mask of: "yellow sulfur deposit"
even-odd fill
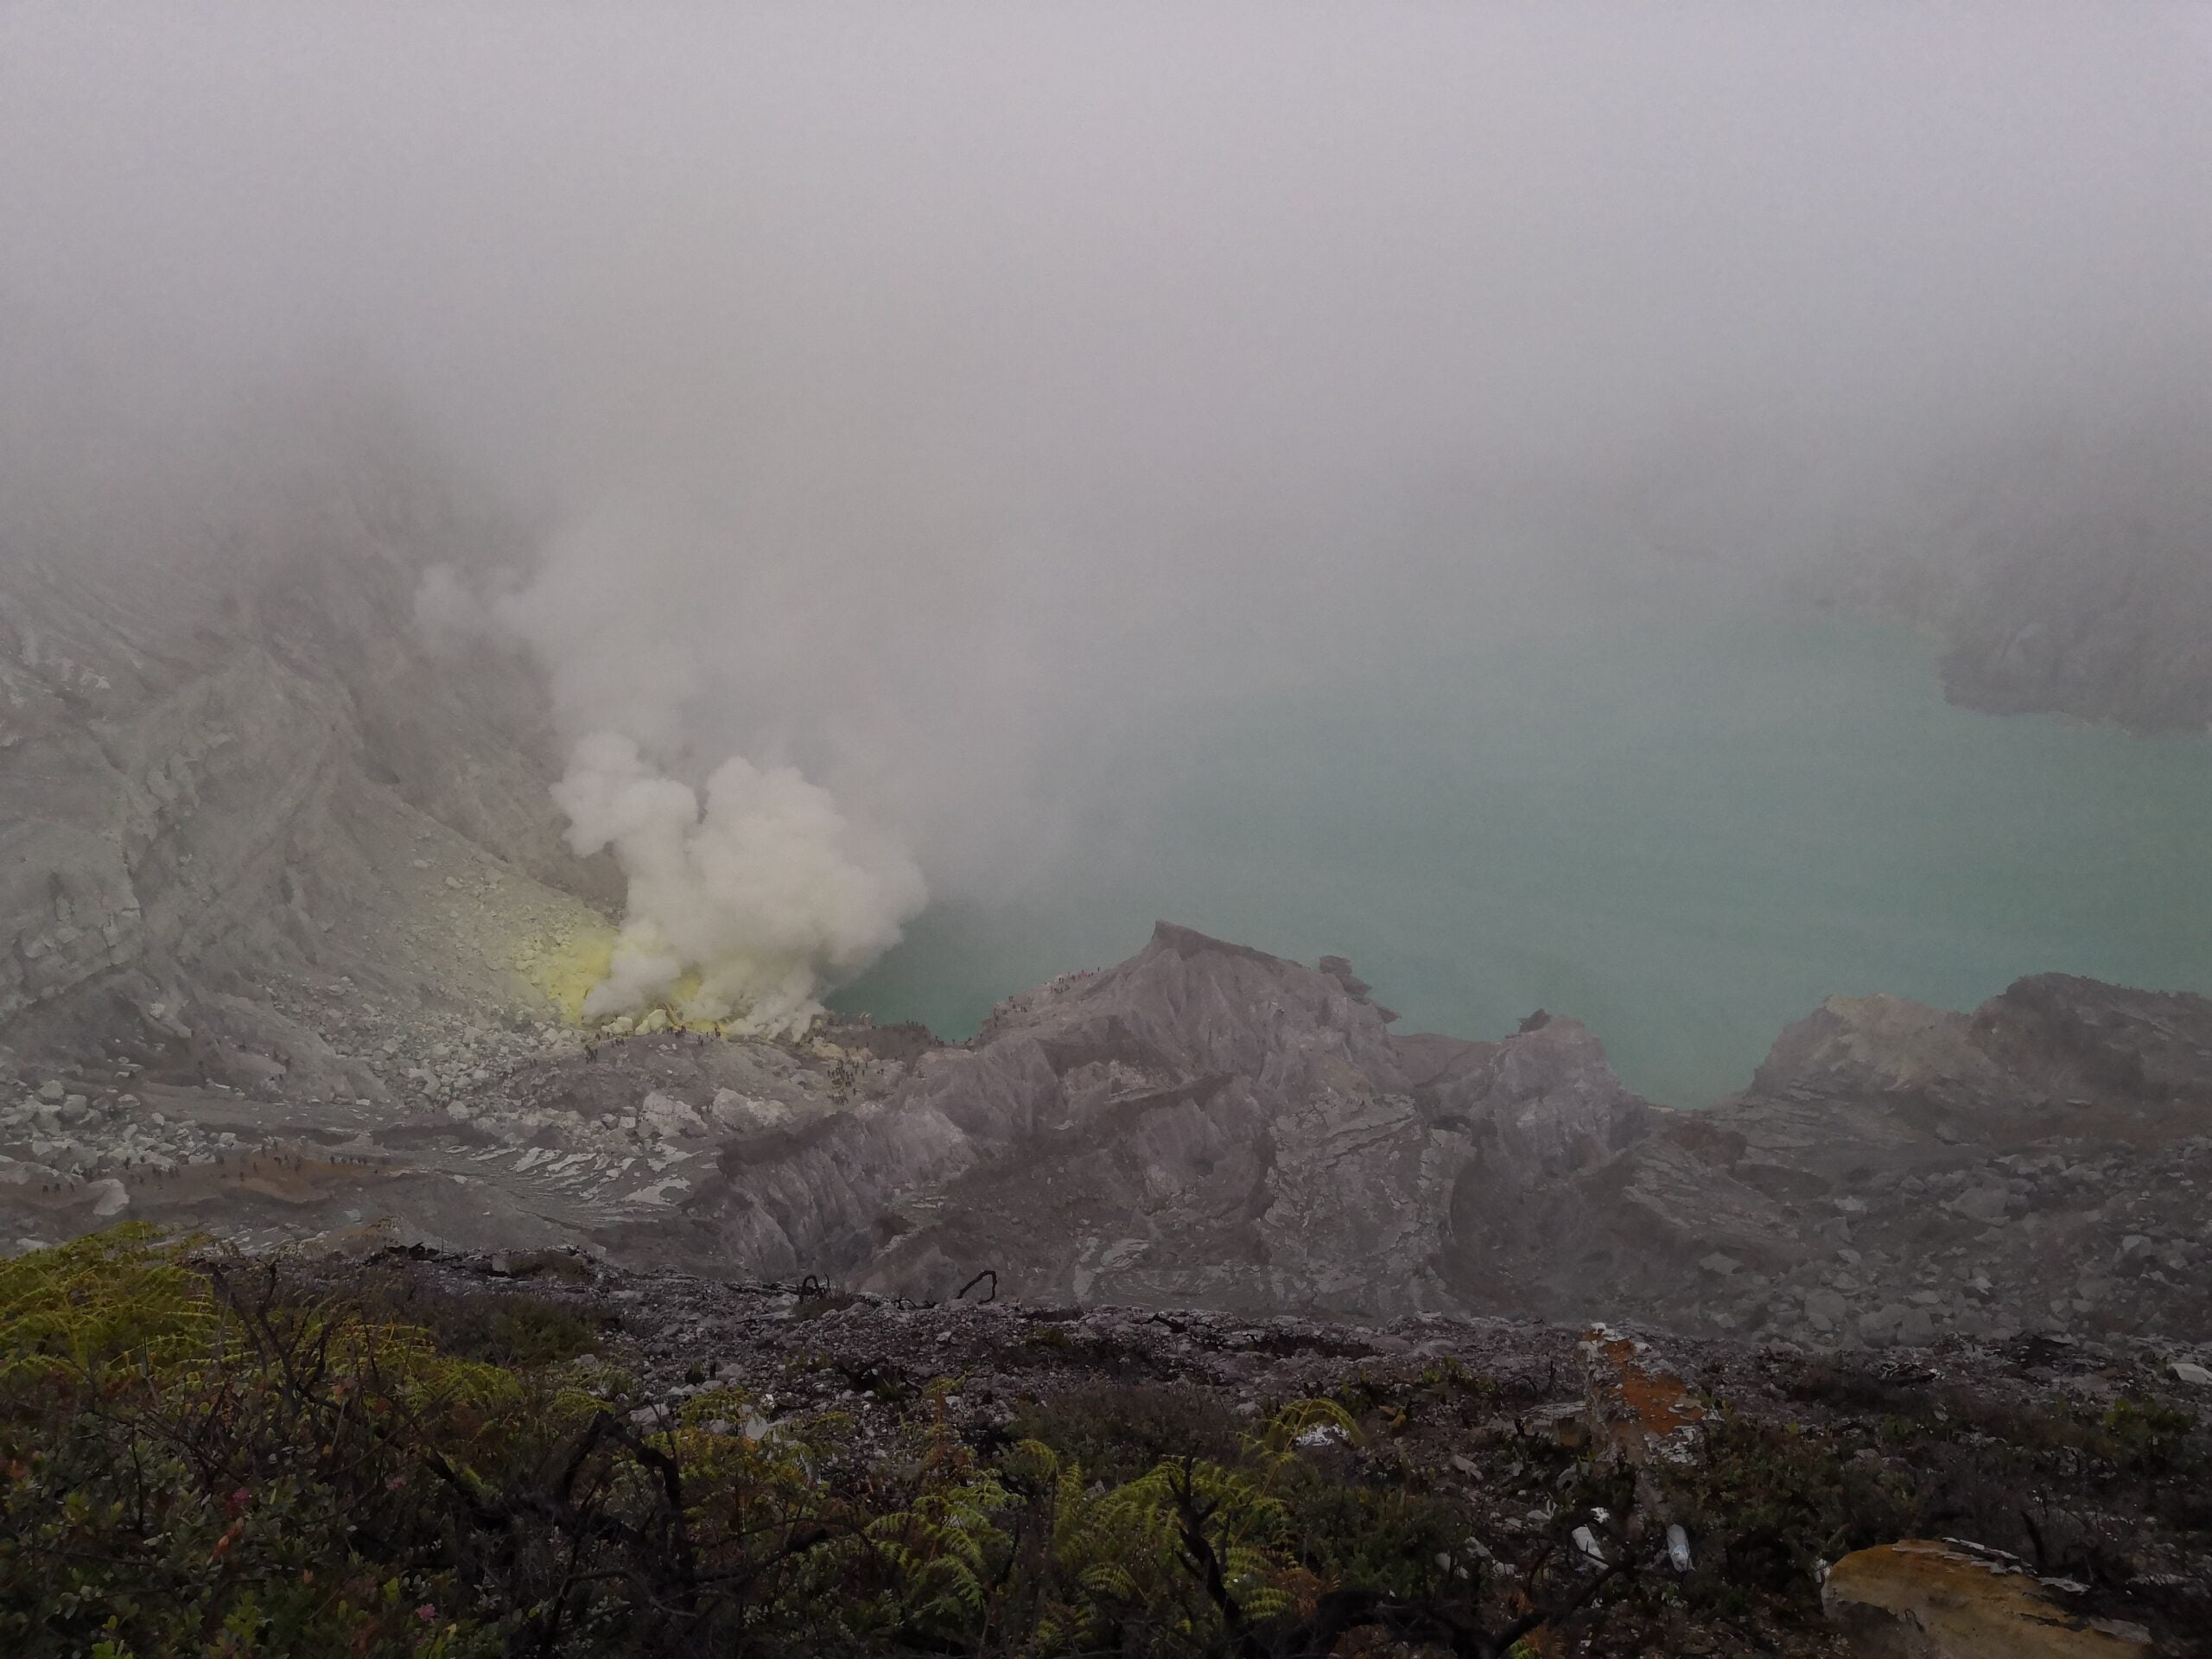
[[[610,926],[545,936],[525,948],[518,960],[522,976],[555,1004],[566,1023],[577,1026],[600,1023],[584,1020],[582,1010],[585,997],[608,976],[617,934]],[[721,1033],[721,1022],[686,1018],[682,1011],[702,988],[696,972],[685,974],[670,990],[664,1001],[632,1017],[632,1028],[643,1031],[676,1029]]]
[[[566,1023],[582,1025],[582,1004],[589,992],[607,976],[616,935],[611,925],[544,937],[524,948],[517,964],[523,976],[556,1006]]]

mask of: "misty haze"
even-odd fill
[[[226,1618],[266,1652],[2207,1652],[2212,1626],[2212,18],[2201,6],[0,4],[0,1649],[215,1652]],[[441,1440],[423,1407],[421,1468],[484,1470],[462,1518],[372,1526],[384,1611],[268,1582],[167,1605],[165,1548],[211,1559],[236,1478],[213,1452],[179,1476],[210,1538],[122,1522],[86,1546],[118,1574],[63,1609],[47,1578],[64,1488],[105,1492],[153,1415],[89,1438],[104,1367],[275,1354],[286,1318],[428,1330],[421,1363],[493,1367],[535,1450]],[[658,1551],[663,1447],[701,1480],[825,1481],[768,1560],[752,1534]],[[842,1511],[811,1437],[1096,1503],[1017,1523],[980,1485]],[[1795,1457],[1757,1437],[1802,1417],[1832,1463],[1758,1529],[1732,1507]],[[456,1540],[499,1506],[549,1531],[480,1559]],[[1387,1544],[1282,1488],[1395,1506]],[[956,1572],[912,1518],[972,1500]]]

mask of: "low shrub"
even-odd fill
[[[0,1652],[28,1658],[349,1654],[386,1659],[677,1656],[1114,1653],[1171,1659],[1326,1653],[1351,1630],[1449,1638],[1452,1651],[1494,1656],[1543,1620],[1527,1595],[1508,1608],[1485,1583],[1433,1564],[1466,1529],[1448,1504],[1405,1490],[1348,1486],[1306,1446],[1349,1445],[1358,1428],[1338,1404],[1313,1400],[1241,1422],[1192,1393],[1109,1388],[1030,1408],[1019,1433],[979,1449],[953,1429],[942,1378],[912,1403],[891,1447],[863,1451],[836,1413],[771,1424],[741,1389],[710,1386],[672,1416],[632,1420],[618,1405],[617,1370],[561,1364],[594,1345],[588,1318],[525,1294],[401,1295],[373,1274],[321,1291],[273,1263],[193,1254],[128,1228],[0,1265]]]

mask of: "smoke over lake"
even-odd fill
[[[961,1026],[1050,950],[1109,957],[1162,910],[1306,953],[1357,948],[1419,1020],[1479,1031],[1537,1000],[1612,1021],[1632,1075],[1692,1096],[1741,1076],[1745,1033],[1854,978],[1955,1002],[2037,967],[2201,983],[2201,753],[1942,710],[1927,664],[1802,633],[1811,594],[1943,631],[2005,582],[2079,607],[2128,589],[2154,619],[2202,588],[2212,410],[2212,39],[2194,7],[1789,8],[1210,10],[20,6],[0,15],[0,463],[8,555],[174,564],[200,504],[249,518],[254,482],[319,429],[301,410],[385,409],[505,505],[499,535],[443,549],[424,612],[461,650],[531,650],[566,743],[577,846],[613,846],[632,882],[630,966],[607,1007],[696,982],[774,1022],[861,971],[928,900],[917,944],[852,993]],[[2070,620],[2035,611],[1988,626],[1992,659],[2064,680]],[[715,884],[710,849],[775,849],[804,894]],[[661,815],[649,836],[594,780],[616,753]],[[2180,645],[2105,649],[2188,683],[2191,629],[2165,622]],[[1033,931],[952,973],[942,952],[1019,918]],[[2040,563],[2107,584],[1991,577],[2025,548]]]
[[[1946,704],[1924,643],[1864,620],[1726,609],[1644,611],[1634,625],[1594,626],[1397,676],[1351,699],[1325,687],[1229,711],[1178,709],[1068,785],[1101,830],[1090,861],[1006,903],[944,903],[841,1001],[964,1035],[997,998],[1075,966],[1116,962],[1141,942],[1155,912],[1305,960],[1342,951],[1411,1029],[1497,1036],[1539,1006],[1587,1020],[1631,1088],[1679,1105],[1701,1105],[1744,1085],[1778,1028],[1832,995],[1876,991],[1967,1009],[2034,966],[2143,985],[2212,988],[2212,739],[2145,738],[2047,716],[1995,719]]]

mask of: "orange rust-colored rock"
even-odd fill
[[[2152,1650],[2147,1631],[2122,1621],[2087,1617],[2067,1605],[2070,1586],[2036,1577],[2012,1559],[1956,1541],[1907,1540],[1851,1554],[1832,1567],[1822,1586],[1823,1611],[1845,1633],[1859,1659],[2145,1659]]]
[[[1594,1438],[1611,1442],[1618,1455],[1639,1465],[1656,1458],[1674,1461],[1688,1456],[1696,1442],[1707,1411],[1682,1379],[1664,1365],[1646,1343],[1613,1332],[1600,1325],[1586,1333],[1580,1345],[1586,1368],[1586,1413]]]

